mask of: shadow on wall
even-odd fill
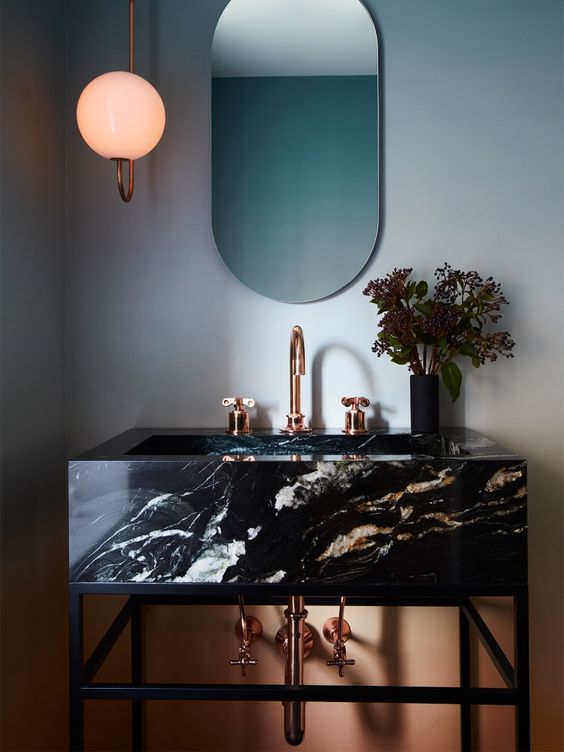
[[[401,684],[402,675],[400,662],[399,637],[401,630],[401,609],[397,608],[380,608],[381,618],[380,638],[376,640],[376,648],[378,655],[382,662],[382,676],[373,678],[373,683],[380,683],[384,685],[397,686]],[[366,703],[360,703],[355,706],[359,720],[365,733],[372,735],[374,739],[393,739],[401,729],[403,710],[404,706],[392,703],[371,705]]]
[[[345,353],[354,361],[364,377],[368,386],[368,391],[370,395],[374,393],[375,388],[372,369],[363,358],[348,345],[339,343],[334,343],[321,348],[317,351],[313,359],[312,366],[312,418],[311,425],[316,428],[326,428],[323,418],[323,365],[327,355],[336,351]],[[375,403],[366,411],[369,428],[388,428],[389,424],[382,416],[382,407],[379,403]],[[362,396],[360,395],[339,395],[343,396]]]

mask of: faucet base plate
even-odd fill
[[[295,414],[291,413],[287,415],[288,421],[287,426],[279,431],[283,433],[309,433],[313,430],[305,425],[305,416],[300,413]]]

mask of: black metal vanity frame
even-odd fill
[[[220,700],[452,704],[460,706],[460,735],[462,752],[469,752],[473,747],[471,709],[473,705],[507,705],[515,707],[515,739],[518,752],[530,750],[528,622],[528,590],[526,584],[366,584],[332,585],[311,583],[296,585],[276,584],[260,585],[196,584],[73,583],[69,587],[70,635],[70,749],[75,752],[83,749],[84,727],[83,704],[85,700],[131,700],[132,750],[143,750],[143,702],[150,700]],[[287,596],[298,594],[306,596],[306,605],[335,605],[340,595],[347,595],[347,605],[453,607],[459,610],[459,686],[365,686],[257,684],[152,684],[143,682],[142,648],[144,607],[163,605],[236,605],[238,595],[243,595],[247,604],[275,605],[287,603]],[[129,595],[128,599],[89,657],[85,660],[83,646],[83,603],[86,595]],[[512,597],[514,606],[514,662],[510,661],[483,620],[472,601],[472,597],[495,597]],[[131,639],[131,681],[127,683],[96,683],[95,676],[120,636],[129,624]],[[484,688],[472,686],[470,678],[471,644],[470,637],[472,630],[481,641],[505,683],[507,688]]]

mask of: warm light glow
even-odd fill
[[[82,92],[77,105],[77,123],[82,136],[88,145],[100,155],[108,159],[117,158],[136,160],[150,152],[160,140],[165,126],[165,109],[160,95],[152,85],[141,77],[133,73],[122,71],[115,71],[101,75],[90,82]]]

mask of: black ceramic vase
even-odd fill
[[[413,433],[439,433],[439,379],[438,375],[411,375],[410,380],[411,431]]]

